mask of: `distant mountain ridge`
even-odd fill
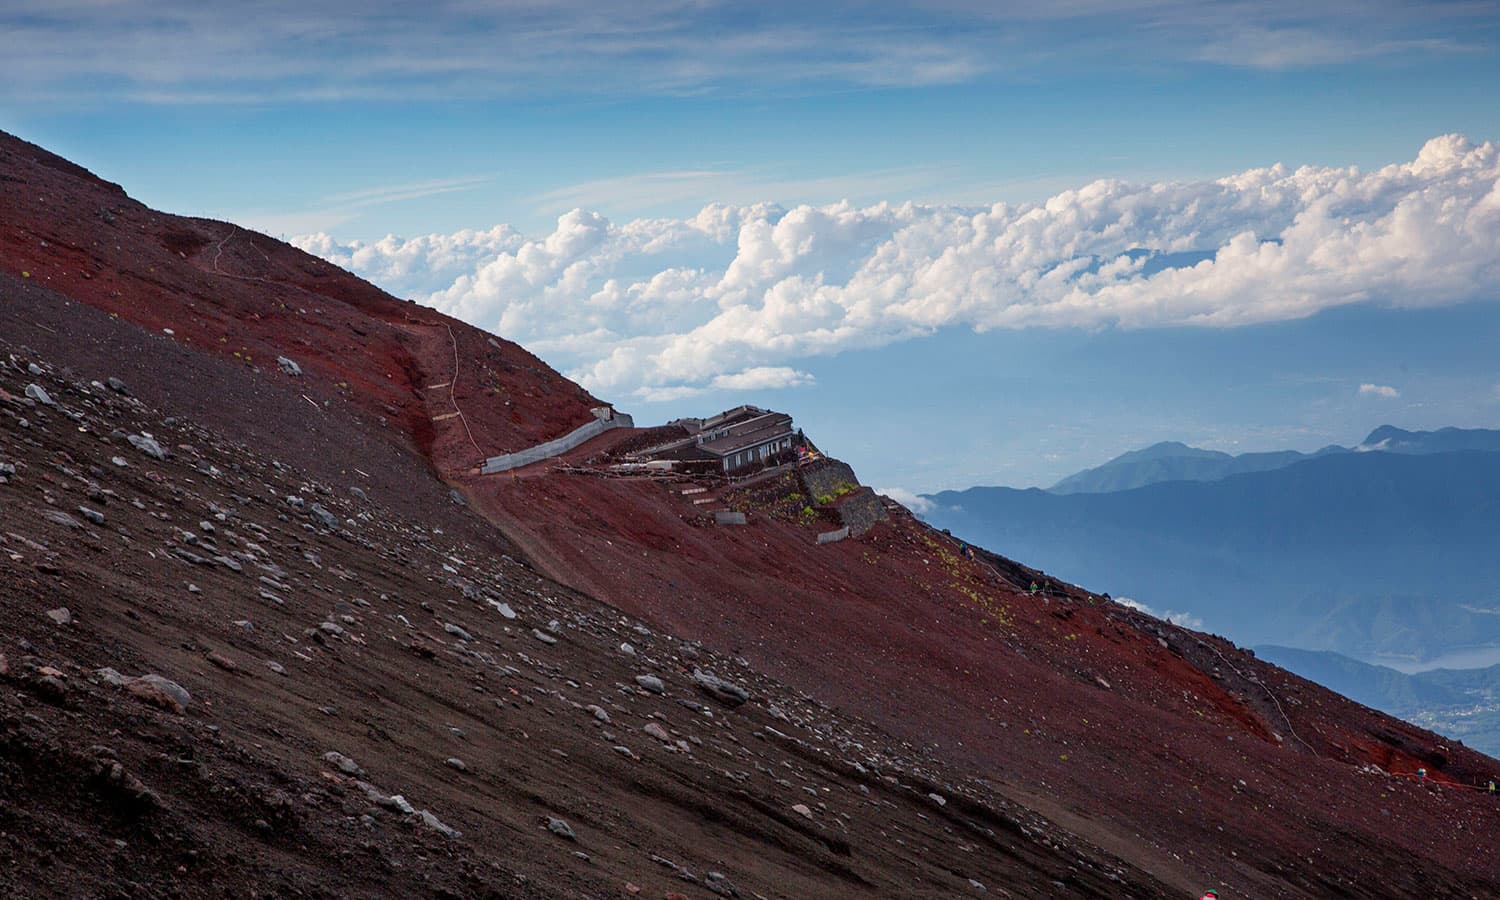
[[[1279,469],[1306,460],[1334,454],[1377,451],[1407,454],[1426,454],[1470,450],[1500,452],[1500,430],[1445,428],[1435,431],[1411,431],[1383,424],[1353,448],[1331,445],[1310,453],[1295,451],[1256,452],[1236,455],[1192,447],[1177,441],[1161,442],[1139,450],[1128,451],[1099,466],[1070,475],[1047,489],[1052,494],[1105,493],[1128,490],[1168,481],[1215,481],[1234,475]]]
[[[1342,452],[1309,457],[1280,468],[1230,475],[1217,480],[1169,480],[1123,491],[1061,494],[1036,489],[978,488],[929,495],[928,521],[976,544],[1046,569],[1067,580],[1137,599],[1154,608],[1189,612],[1213,629],[1245,642],[1295,644],[1337,650],[1355,656],[1401,655],[1431,659],[1455,647],[1500,642],[1500,617],[1467,613],[1465,604],[1488,605],[1500,595],[1500,559],[1492,547],[1500,529],[1500,453],[1470,451],[1447,453]]]

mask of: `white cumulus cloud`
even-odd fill
[[[1399,398],[1400,394],[1395,387],[1370,383],[1362,383],[1358,389],[1358,393],[1363,396],[1374,396],[1382,398],[1392,399]]]
[[[1120,604],[1148,615],[1182,627],[1200,631],[1204,629],[1204,624],[1201,618],[1187,612],[1179,612],[1168,610],[1164,612],[1159,612],[1150,606],[1127,597],[1112,598]]]
[[[530,346],[598,394],[666,398],[700,392],[722,380],[788,378],[815,357],[921,337],[943,328],[1229,327],[1306,317],[1336,306],[1364,303],[1418,307],[1494,297],[1500,284],[1500,145],[1450,135],[1431,139],[1412,160],[1375,169],[1270,166],[1203,182],[1135,183],[1103,179],[1034,203],[971,208],[902,204],[797,206],[712,204],[693,217],[615,221],[581,208],[567,212],[549,235],[525,236],[504,225],[486,231],[344,243],[318,233],[295,242],[372,280]]]
[[[899,487],[883,487],[876,489],[876,493],[883,495],[899,503],[914,513],[924,515],[935,508],[935,504],[930,500],[908,489]]]

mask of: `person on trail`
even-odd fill
[[[1489,794],[1493,797],[1497,792],[1497,788],[1495,780],[1489,780],[1487,789]]]
[[[1206,890],[1200,899],[1201,900],[1219,900],[1219,894],[1214,890]]]
[[[1427,774],[1427,770],[1423,767],[1418,767],[1417,774],[1418,780],[1425,781]]]
[[[1040,589],[1036,581],[1032,581],[1029,590],[1029,594],[1034,595],[1038,593]]]

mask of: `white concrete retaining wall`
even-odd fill
[[[631,415],[617,412],[611,420],[597,419],[583,425],[561,437],[514,453],[488,458],[481,467],[481,474],[493,474],[524,466],[560,455],[573,449],[609,430],[625,427],[634,427]]]
[[[850,529],[846,526],[835,531],[820,533],[817,537],[817,542],[819,545],[842,541],[849,537]]]

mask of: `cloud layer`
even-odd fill
[[[581,208],[567,212],[548,236],[527,237],[504,225],[484,231],[344,244],[325,234],[306,235],[295,243],[381,284],[516,340],[568,367],[572,376],[603,396],[663,399],[712,387],[759,388],[806,383],[800,360],[930,335],[940,329],[1232,327],[1306,317],[1331,307],[1360,303],[1421,307],[1496,297],[1500,282],[1500,146],[1452,135],[1431,139],[1413,160],[1372,171],[1275,165],[1204,182],[1140,184],[1104,179],[1035,203],[974,209],[917,205],[709,206],[689,219],[639,219],[618,224]]]

